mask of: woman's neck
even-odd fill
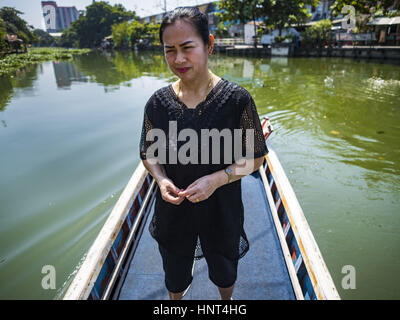
[[[205,72],[204,72],[195,79],[188,81],[185,82],[184,80],[180,79],[180,87],[181,93],[183,93],[186,95],[195,96],[199,96],[204,95],[204,94],[208,89],[210,78],[213,78],[212,74],[207,68]],[[212,81],[211,86],[213,86],[213,82]]]

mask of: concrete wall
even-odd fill
[[[400,60],[400,48],[338,48],[320,49],[294,48],[290,51],[289,56],[300,57],[341,57],[354,58],[377,59]],[[220,48],[215,48],[217,52],[224,52],[230,55],[264,57],[271,57],[271,48],[224,48]]]
[[[294,52],[294,56],[299,56],[322,57],[344,57],[355,58],[378,59],[400,59],[400,48],[333,48],[313,49],[299,48],[295,48]]]

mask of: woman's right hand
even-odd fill
[[[160,190],[162,198],[164,201],[177,205],[181,204],[185,198],[185,196],[179,196],[178,193],[184,190],[182,190],[176,187],[172,181],[168,178],[164,177],[158,181],[158,183]]]
[[[150,173],[155,179],[160,189],[161,195],[163,200],[170,203],[177,205],[181,204],[185,198],[184,196],[179,196],[178,193],[184,190],[177,188],[174,184],[167,176],[165,169],[162,164],[149,162],[148,160],[142,160],[144,166]]]

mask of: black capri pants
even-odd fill
[[[162,258],[165,275],[165,285],[168,290],[173,293],[179,293],[185,291],[189,286],[193,280],[194,264],[194,256],[195,252],[193,252],[193,258],[186,257],[177,255],[169,251],[159,244],[159,250]],[[227,288],[231,286],[235,283],[237,276],[237,272],[238,260],[235,261],[228,259],[221,254],[211,253],[204,247],[202,247],[204,256],[208,265],[209,279],[217,286],[223,288]]]

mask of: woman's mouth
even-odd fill
[[[178,72],[183,73],[184,73],[190,69],[191,68],[187,67],[185,68],[177,68]]]

